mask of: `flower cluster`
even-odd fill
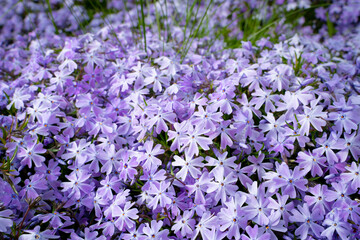
[[[156,1],[140,7],[134,3],[115,1],[108,3],[115,9],[123,9],[102,18],[96,16],[91,19],[92,33],[84,33],[80,23],[90,19],[76,18],[83,6],[59,1],[47,1],[54,11],[44,10],[36,3],[7,1],[10,11],[4,13],[8,22],[0,22],[3,27],[0,33],[0,93],[0,148],[0,238],[25,239],[252,239],[270,240],[283,239],[360,239],[360,164],[360,118],[360,29],[359,25],[360,7],[356,1],[340,1],[314,8],[309,1],[248,1],[209,1],[184,4],[180,1]],[[239,16],[232,13],[237,9],[241,15],[267,22],[276,11],[286,12],[313,9],[320,27],[299,23],[295,28],[280,20],[271,30],[268,38],[248,38],[246,30],[239,28]],[[244,39],[239,46],[230,48],[225,38]],[[232,34],[220,37],[223,29],[229,29]],[[189,35],[186,29],[189,22],[194,24]],[[270,15],[261,17],[261,11],[268,11]],[[160,29],[160,20],[164,20],[164,30]],[[34,29],[29,25],[37,22],[39,26]],[[166,13],[166,19],[159,16],[161,11]],[[255,9],[260,16],[250,15]],[[189,14],[194,7],[196,17]],[[65,19],[63,13],[75,18]],[[137,38],[138,30],[144,38]],[[15,10],[11,18],[7,15]],[[98,19],[104,19],[104,26]]]

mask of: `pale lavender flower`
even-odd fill
[[[335,213],[335,216],[332,218],[326,218],[323,223],[324,226],[328,226],[321,234],[322,237],[326,237],[329,240],[333,239],[335,231],[339,235],[342,240],[344,240],[348,239],[348,235],[350,234],[351,229],[350,224],[341,220],[339,214]]]
[[[217,159],[209,156],[206,157],[206,161],[209,162],[204,165],[206,166],[210,166],[215,167],[210,171],[214,176],[219,175],[223,175],[225,176],[233,172],[233,171],[237,166],[238,165],[233,162],[236,160],[236,157],[234,156],[227,158],[228,152],[220,153],[218,149],[213,149],[213,153],[214,152]]]
[[[199,155],[199,151],[198,144],[202,149],[206,150],[210,150],[209,145],[212,144],[212,140],[209,138],[200,135],[206,134],[210,131],[203,128],[205,127],[200,125],[196,125],[196,127],[190,126],[188,130],[187,136],[182,139],[182,144],[183,142],[184,146],[182,149],[186,148],[186,153],[187,153],[189,157],[193,157],[195,155]]]
[[[0,232],[7,232],[7,228],[9,228],[13,225],[13,221],[10,219],[9,219],[13,212],[10,210],[7,209],[5,210],[0,211]]]
[[[182,237],[188,236],[192,235],[195,225],[195,223],[196,223],[194,219],[192,219],[193,215],[193,212],[191,211],[184,211],[183,216],[181,216],[179,215],[175,221],[175,223],[172,227],[171,230],[175,232],[176,233],[180,232]]]
[[[161,207],[166,207],[171,204],[171,200],[167,194],[166,192],[168,189],[170,185],[170,182],[167,182],[163,181],[158,184],[156,184],[152,185],[152,188],[147,192],[151,195],[154,195],[150,201],[149,202],[149,206],[155,209],[159,206],[158,205]]]
[[[323,174],[322,166],[323,167],[327,166],[325,164],[326,158],[321,156],[317,152],[313,152],[307,151],[309,152],[299,152],[297,159],[298,164],[299,162],[299,167],[304,169],[305,173],[311,171],[312,178],[313,177],[317,176],[316,175],[320,176],[324,175]]]
[[[214,174],[215,180],[208,183],[207,193],[211,193],[215,192],[214,197],[215,202],[218,202],[220,199],[223,204],[228,198],[228,196],[233,196],[238,188],[235,184],[237,180],[233,175],[232,173],[231,173],[227,175],[223,175],[225,174],[220,172],[216,174]]]
[[[67,180],[70,180],[70,182],[65,182],[61,183],[62,188],[64,192],[69,191],[69,197],[73,196],[76,199],[80,199],[81,195],[88,194],[92,191],[94,187],[87,183],[87,181],[90,177],[91,175],[90,174],[80,173],[76,173],[72,172],[71,174],[66,176]]]
[[[163,222],[161,221],[157,222],[156,220],[152,220],[151,222],[151,226],[150,227],[149,223],[145,223],[145,227],[143,229],[143,233],[147,236],[146,240],[164,240],[168,239],[169,230],[168,229],[162,230],[160,230],[163,225]]]
[[[44,157],[39,154],[43,154],[47,151],[43,148],[43,143],[37,143],[36,139],[32,139],[28,141],[27,140],[26,148],[22,147],[20,147],[18,155],[18,157],[23,158],[20,163],[23,165],[28,165],[29,169],[30,168],[32,167],[32,163],[33,161],[36,167],[41,167],[43,162],[45,161],[45,157]]]
[[[310,212],[310,211],[307,204],[303,204],[303,206],[298,205],[297,208],[292,210],[292,216],[290,217],[290,221],[294,222],[303,223],[296,229],[295,234],[301,238],[299,239],[303,240],[307,238],[310,230],[316,237],[320,237],[321,232],[325,229],[324,228],[315,222],[322,220],[323,220],[323,215],[319,214],[319,210]]]
[[[42,232],[40,230],[40,226],[36,226],[33,230],[28,230],[30,229],[25,230],[26,233],[21,235],[19,238],[19,240],[29,240],[38,239],[42,240],[49,239],[56,239],[60,237],[55,235],[51,233],[53,232],[50,230],[46,230]]]
[[[182,158],[176,155],[174,157],[175,161],[171,164],[175,167],[181,167],[181,169],[176,173],[176,177],[184,181],[188,175],[189,172],[192,178],[196,178],[201,175],[201,171],[199,170],[205,165],[201,162],[205,159],[203,157],[191,158],[186,154],[185,155],[185,160]]]
[[[244,234],[241,235],[241,239],[244,240],[270,240],[271,236],[270,233],[264,233],[263,231],[259,231],[258,225],[256,225],[252,228],[251,226],[247,226],[245,229],[248,236]]]
[[[116,221],[115,220],[115,225],[120,231],[124,231],[125,229],[125,227],[128,231],[134,228],[136,225],[134,221],[135,220],[139,218],[139,216],[137,215],[139,211],[135,208],[130,208],[135,204],[134,202],[132,203],[126,202],[124,208],[125,209],[118,208],[116,209],[120,211],[113,212],[113,216],[116,217],[118,217]]]
[[[341,179],[346,183],[350,183],[352,188],[356,191],[359,187],[360,189],[360,166],[357,166],[355,162],[352,162],[351,166],[346,166],[345,169],[349,172],[342,173],[341,175]]]

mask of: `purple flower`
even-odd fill
[[[252,164],[248,166],[243,168],[242,170],[249,173],[251,175],[257,171],[258,179],[261,180],[266,171],[265,170],[265,169],[268,170],[272,169],[273,165],[272,163],[263,163],[265,156],[263,153],[259,152],[259,153],[258,157],[253,156],[249,156],[248,159],[248,161],[252,163]]]
[[[60,128],[57,126],[53,126],[59,124],[59,120],[54,113],[48,112],[46,112],[41,115],[40,114],[37,130],[36,128],[37,133],[44,136],[48,136],[50,133],[54,135],[55,135],[59,132]]]
[[[276,240],[277,238],[277,237],[274,232],[274,231],[283,233],[287,232],[287,228],[283,226],[285,224],[283,220],[281,220],[281,214],[277,213],[277,214],[273,211],[271,211],[268,218],[269,220],[268,224],[264,225],[260,228],[260,230],[270,234],[272,239]]]
[[[176,118],[176,114],[172,112],[168,112],[164,111],[161,109],[156,109],[155,111],[154,109],[154,114],[151,115],[147,121],[147,125],[150,129],[155,125],[156,125],[155,129],[157,134],[160,134],[162,130],[163,131],[166,132],[168,131],[168,127],[165,122],[165,120],[170,123],[172,124],[174,123]]]
[[[157,169],[151,169],[150,171],[146,171],[145,170],[144,175],[140,176],[140,180],[145,181],[146,181],[143,187],[141,188],[144,190],[149,190],[153,184],[156,184],[156,182],[164,181],[166,178],[165,173],[166,175],[166,171],[163,169],[161,169],[157,171]]]
[[[204,126],[205,129],[209,129],[213,132],[216,128],[216,123],[218,123],[222,121],[222,113],[220,112],[216,112],[216,109],[210,105],[204,110],[202,106],[199,106],[198,108],[198,112],[195,112],[192,117],[193,118],[191,122],[192,122],[193,125],[200,125]]]
[[[211,179],[208,172],[203,172],[200,177],[201,178],[197,178],[193,185],[186,185],[186,188],[188,191],[189,196],[195,193],[195,197],[194,202],[197,204],[205,204],[206,201],[205,200],[204,193],[208,187],[209,183],[210,183]]]
[[[236,196],[232,197],[231,197],[229,201],[224,203],[225,206],[223,207],[218,215],[219,220],[218,222],[220,226],[221,224],[220,230],[223,232],[227,232],[227,237],[230,239],[234,237],[236,239],[240,239],[240,233],[239,229],[241,228],[245,228],[247,226],[247,222],[248,220],[241,206],[245,203],[246,199],[245,195],[237,194],[234,195]]]
[[[159,74],[155,70],[152,75],[149,76],[144,79],[144,84],[147,85],[153,84],[153,88],[154,92],[161,92],[163,88],[163,84],[165,88],[166,87],[169,86],[170,79],[168,76]]]
[[[272,189],[281,187],[282,189],[282,193],[285,194],[289,195],[291,198],[295,198],[297,195],[296,190],[307,191],[307,187],[305,186],[307,183],[309,181],[303,178],[304,177],[306,173],[304,170],[300,170],[300,169],[297,165],[293,171],[291,171],[286,163],[282,163],[279,167],[278,172],[278,177],[273,178],[272,181],[275,185],[271,185]]]
[[[357,130],[359,122],[359,121],[356,120],[356,117],[355,112],[344,112],[338,111],[340,112],[331,112],[329,115],[328,120],[335,121],[334,124],[333,128],[340,134],[342,134],[343,130],[345,130],[345,133],[350,134],[352,130]]]
[[[360,189],[360,166],[357,166],[355,162],[352,162],[351,166],[346,166],[345,169],[349,171],[341,174],[341,179],[346,183],[350,183],[352,188],[352,189],[357,190],[359,187]]]
[[[193,211],[184,211],[183,216],[178,216],[176,220],[175,219],[175,223],[172,227],[171,230],[175,232],[176,233],[180,232],[182,237],[184,237],[192,235],[194,227],[195,227],[195,220],[191,218],[193,217]]]
[[[185,160],[176,155],[174,157],[175,161],[171,164],[175,167],[181,167],[181,169],[176,173],[176,177],[177,177],[182,180],[185,181],[185,180],[187,176],[189,172],[190,174],[193,179],[197,178],[200,174],[201,176],[201,172],[199,168],[201,168],[205,165],[202,162],[204,158],[203,157],[191,158],[186,155],[188,154],[185,154]]]
[[[140,229],[144,227],[144,225],[140,225],[139,229],[134,228],[134,229],[129,231],[129,233],[124,233],[121,237],[123,238],[121,239],[128,240],[141,240],[150,239],[148,238],[142,233],[142,229]]]
[[[241,163],[240,163],[235,170],[235,177],[239,179],[241,184],[244,186],[251,185],[253,182],[248,176],[246,172],[245,170],[244,172],[244,168],[241,168]]]
[[[86,73],[83,77],[83,81],[88,81],[90,86],[93,88],[97,87],[96,86],[96,83],[98,83],[101,81],[102,77],[102,69],[97,66],[94,69],[94,66],[88,65],[84,67],[84,69]]]
[[[120,163],[120,167],[116,170],[120,172],[119,174],[119,178],[124,181],[127,181],[128,178],[132,180],[134,179],[134,177],[137,173],[136,167],[140,166],[138,160],[136,156],[132,156],[130,152],[126,150],[121,153],[122,160]]]
[[[43,240],[48,239],[56,239],[60,237],[58,236],[53,235],[51,230],[46,230],[42,232],[40,232],[40,226],[36,226],[33,230],[25,230],[26,233],[21,235],[19,238],[19,240],[26,240],[39,239]]]
[[[285,115],[283,115],[277,119],[275,120],[274,116],[272,113],[268,113],[267,116],[263,116],[267,121],[268,123],[261,123],[259,126],[260,129],[264,132],[268,132],[266,136],[268,138],[277,138],[278,134],[283,134],[285,131],[284,127],[282,126],[286,125],[285,119]]]
[[[12,227],[13,223],[13,222],[10,218],[9,220],[10,214],[11,216],[13,212],[10,210],[3,210],[1,211],[0,212],[0,232],[7,232],[7,228],[8,228]]]
[[[299,123],[301,126],[300,130],[300,134],[309,135],[310,124],[318,131],[322,132],[322,127],[326,126],[326,121],[323,119],[327,119],[327,115],[326,112],[323,112],[323,107],[319,105],[317,105],[319,101],[319,99],[318,99],[311,101],[311,108],[307,107],[304,107],[304,114],[299,114],[298,117]]]
[[[294,210],[294,204],[293,202],[289,202],[288,204],[289,195],[281,195],[278,193],[276,193],[277,201],[275,199],[271,198],[269,198],[269,203],[267,207],[270,209],[273,209],[277,212],[275,212],[276,215],[278,211],[280,213],[286,225],[288,224],[290,216],[290,212],[293,208]]]
[[[360,156],[360,146],[359,141],[360,143],[360,139],[359,135],[356,134],[356,132],[351,133],[353,134],[344,134],[345,140],[344,142],[345,144],[342,151],[341,152],[343,156],[343,159],[346,159],[348,156],[348,152],[350,151],[355,160],[357,158]]]
[[[171,151],[175,151],[176,149],[180,151],[181,143],[181,139],[186,136],[185,135],[186,130],[187,122],[183,122],[181,123],[175,122],[173,126],[174,128],[174,132],[173,130],[169,130],[168,133],[167,133],[169,137],[168,140],[173,140],[172,145],[171,143],[170,149]]]
[[[95,136],[100,132],[101,133],[108,134],[108,135],[112,133],[113,132],[112,123],[111,119],[106,119],[98,117],[94,119],[93,119],[91,123],[92,123],[92,127],[90,131],[88,133]]]
[[[67,180],[70,180],[70,182],[65,182],[61,183],[62,191],[65,192],[70,191],[69,196],[69,197],[73,197],[72,196],[76,199],[80,199],[81,195],[89,194],[93,189],[94,187],[87,183],[87,180],[90,178],[91,174],[81,173],[83,172],[78,173],[72,172],[71,174],[66,176]]]
[[[220,172],[218,174],[214,174],[215,180],[208,183],[207,193],[212,193],[214,192],[215,194],[214,199],[217,203],[220,199],[223,204],[226,200],[227,200],[228,196],[233,196],[238,188],[235,183],[236,183],[237,179],[234,177],[232,173],[229,174],[225,176],[225,174]]]
[[[324,226],[328,226],[321,234],[322,237],[326,237],[329,240],[333,239],[335,230],[342,240],[348,239],[348,235],[349,235],[351,230],[350,225],[349,223],[341,221],[339,214],[335,213],[335,215],[331,218],[326,218],[323,223]]]
[[[321,156],[316,152],[311,153],[310,151],[308,152],[299,152],[297,159],[298,164],[299,162],[299,167],[304,169],[305,173],[311,171],[312,178],[313,177],[317,176],[315,175],[321,176],[323,175],[323,171],[321,167],[325,167],[326,166],[325,164],[326,158]]]
[[[104,216],[108,219],[110,219],[114,217],[114,215],[118,215],[123,212],[120,206],[124,206],[125,204],[130,191],[130,190],[126,189],[128,190],[120,190],[120,192],[118,192],[116,196],[112,201],[110,205],[109,204],[107,208],[104,212],[103,210]]]
[[[79,113],[81,114],[90,115],[91,112],[93,112],[96,116],[100,116],[103,110],[99,107],[96,101],[97,100],[96,98],[92,98],[92,97],[89,93],[87,94],[78,96],[77,99],[76,103],[76,107],[80,108]]]
[[[145,227],[143,229],[143,233],[147,236],[146,240],[153,240],[151,239],[158,240],[164,240],[168,239],[169,230],[167,229],[159,231],[163,225],[163,222],[161,221],[158,222],[154,220],[151,221],[151,225],[150,227],[149,223],[145,223]]]
[[[120,163],[121,156],[122,152],[122,150],[120,150],[116,152],[115,149],[115,145],[111,144],[107,151],[100,151],[99,154],[100,162],[102,163],[101,172],[105,172],[108,176],[114,169],[115,171],[119,169],[121,164]]]
[[[11,102],[7,105],[7,109],[10,109],[13,104],[16,109],[20,109],[24,108],[24,101],[28,101],[31,97],[31,95],[30,94],[26,94],[24,90],[20,88],[16,88],[14,92],[12,97],[11,98]]]
[[[267,207],[269,203],[269,199],[265,198],[262,193],[258,198],[252,195],[247,195],[247,200],[248,206],[244,207],[245,215],[249,220],[253,220],[255,222],[260,225],[267,225],[269,222],[268,216],[270,212],[268,208]]]
[[[75,161],[79,163],[81,165],[85,163],[88,159],[87,152],[87,148],[90,144],[90,142],[88,142],[84,139],[81,139],[78,143],[74,142],[72,142],[70,147],[68,148],[67,149],[67,153],[63,154],[62,157],[63,159],[67,160],[75,157]]]
[[[55,211],[54,212],[39,216],[39,219],[42,220],[42,223],[49,222],[50,224],[53,228],[57,228],[63,225],[63,224],[62,220],[69,221],[71,220],[70,217],[66,216],[65,213],[62,213]]]
[[[265,112],[275,112],[275,107],[273,103],[277,101],[278,97],[277,95],[271,95],[272,91],[270,90],[258,88],[252,94],[253,97],[250,102],[253,106],[255,103],[255,109],[260,109],[263,105],[265,102]]]
[[[99,225],[99,229],[100,228],[104,230],[102,231],[105,236],[109,237],[114,235],[115,229],[116,228],[114,219],[112,219],[108,221],[103,221],[103,223]]]
[[[213,149],[213,153],[214,152],[217,159],[214,158],[209,156],[206,157],[206,161],[209,162],[204,166],[210,166],[215,167],[209,172],[215,176],[218,175],[227,175],[233,172],[233,171],[237,166],[234,162],[236,159],[235,155],[229,158],[226,158],[228,154],[227,152],[221,153],[216,149]]]
[[[226,149],[227,146],[231,147],[232,145],[233,147],[233,140],[237,131],[237,129],[233,127],[229,126],[231,122],[232,121],[228,120],[226,121],[221,121],[219,124],[219,125],[213,132],[210,136],[210,138],[214,139],[218,136],[220,135],[220,149]]]
[[[76,240],[104,240],[107,238],[104,236],[98,236],[98,232],[96,231],[92,231],[88,228],[85,228],[84,234],[82,234],[80,235],[84,237],[79,237],[77,234],[73,233],[71,233],[70,238]]]
[[[267,76],[266,77],[269,83],[271,83],[273,91],[278,90],[279,92],[284,89],[288,89],[289,83],[290,82],[289,79],[293,74],[293,70],[290,66],[283,64],[279,64],[281,65],[277,65],[273,70],[269,71]]]
[[[338,158],[334,152],[333,149],[342,149],[344,148],[344,144],[343,140],[338,138],[339,137],[334,134],[330,134],[329,138],[327,138],[327,134],[325,132],[321,138],[317,138],[316,141],[320,146],[313,151],[319,153],[321,156],[324,152],[326,154],[327,160],[330,163],[338,162]]]
[[[321,185],[319,184],[314,187],[310,188],[309,187],[309,191],[313,196],[306,195],[304,198],[305,201],[309,207],[313,206],[312,209],[312,211],[316,211],[321,215],[323,216],[329,208],[326,197],[326,192],[327,194],[328,189],[326,185]]]
[[[41,167],[43,162],[45,161],[45,157],[44,157],[39,154],[43,154],[47,151],[43,148],[43,144],[39,143],[37,145],[37,143],[36,139],[31,139],[26,143],[26,147],[21,147],[19,150],[18,157],[22,158],[21,163],[22,165],[26,165],[30,168],[32,167],[32,163],[33,161],[36,167]]]
[[[209,145],[212,144],[212,140],[209,138],[200,136],[209,132],[209,130],[204,129],[204,126],[198,125],[195,126],[197,127],[190,126],[188,130],[187,136],[185,136],[182,140],[183,145],[184,143],[184,147],[182,149],[186,148],[186,152],[188,156],[192,158],[195,155],[199,155],[199,151],[198,144],[202,149],[206,150],[210,150]]]
[[[38,191],[45,190],[49,189],[48,188],[47,182],[44,177],[44,175],[37,174],[30,176],[30,182],[29,179],[27,179],[25,181],[25,188],[22,189],[19,193],[20,196],[31,199],[34,199],[39,196],[39,195]]]
[[[196,239],[200,232],[202,239],[207,240],[213,239],[214,237],[214,231],[211,230],[214,229],[217,223],[218,219],[209,212],[207,210],[202,216],[200,220],[197,224],[195,230],[193,234],[192,239]]]
[[[270,240],[271,236],[270,233],[266,233],[259,231],[258,225],[256,225],[252,228],[251,226],[247,226],[245,229],[248,236],[247,236],[244,234],[241,235],[241,239],[244,240]]]
[[[117,176],[112,176],[110,180],[110,178],[108,174],[105,179],[99,182],[103,186],[98,188],[97,193],[103,197],[105,199],[112,200],[113,198],[113,191],[118,192],[121,185],[120,180]]]
[[[91,193],[82,201],[85,207],[86,206],[89,210],[95,209],[95,216],[99,218],[103,213],[101,207],[102,206],[104,206],[108,204],[108,202],[107,200],[102,198],[103,197],[97,194]]]
[[[160,144],[157,144],[154,148],[154,143],[151,139],[150,141],[145,142],[143,149],[145,150],[144,156],[140,158],[140,161],[143,161],[143,167],[147,170],[149,170],[157,167],[162,164],[162,161],[158,158],[155,156],[163,154],[165,151],[162,149]]]
[[[296,229],[295,234],[298,236],[300,236],[301,240],[303,240],[307,238],[309,233],[310,228],[312,232],[315,236],[320,237],[321,232],[325,229],[324,228],[315,222],[322,220],[323,219],[323,215],[319,214],[319,211],[312,211],[311,214],[307,204],[303,204],[303,206],[298,205],[297,208],[292,210],[292,216],[290,217],[290,221],[294,222],[303,223]]]
[[[342,203],[350,199],[349,195],[350,195],[356,192],[358,190],[356,189],[352,189],[349,184],[347,184],[343,182],[335,182],[333,183],[332,184],[332,188],[333,187],[335,191],[331,190],[328,189],[325,193],[326,201],[330,202],[334,202],[335,207],[336,206],[338,206]]]
[[[139,212],[138,209],[134,208],[131,209],[131,207],[136,203],[132,203],[126,202],[128,203],[125,203],[124,209],[118,208],[119,212],[113,212],[113,216],[116,217],[118,217],[116,221],[115,220],[115,225],[120,231],[124,231],[125,227],[128,231],[129,230],[133,229],[136,225],[134,221],[134,220],[139,218],[140,217],[136,214]]]
[[[147,192],[150,193],[148,194],[155,195],[149,202],[149,206],[150,206],[154,209],[155,209],[159,206],[158,205],[161,207],[166,207],[171,204],[172,201],[171,200],[167,195],[166,190],[167,192],[169,185],[170,187],[170,182],[167,182],[163,181],[157,184],[153,184],[151,189]]]

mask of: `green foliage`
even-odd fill
[[[333,22],[330,21],[329,15],[330,14],[326,13],[327,21],[327,23],[328,33],[331,38],[336,32]]]

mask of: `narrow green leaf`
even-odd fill
[[[51,5],[49,0],[46,0],[47,5],[49,10],[50,19],[55,29],[55,33],[58,34],[59,34],[58,29],[55,22],[52,11]]]
[[[285,122],[290,129],[294,130],[294,127],[290,125],[286,120]]]
[[[14,159],[16,155],[18,150],[18,145],[15,150],[13,155],[10,160],[10,162],[11,164]]]
[[[144,2],[143,4],[143,0],[140,0],[141,10],[141,20],[142,20],[141,22],[143,31],[144,45],[145,52],[147,53],[147,46],[146,35],[145,24],[145,20],[143,6]]]
[[[0,126],[1,130],[2,128],[3,135],[3,139],[6,139],[7,137],[7,132],[4,127]]]
[[[331,23],[331,20],[330,20],[328,12],[326,13],[327,21],[328,33],[331,38],[336,32],[336,30],[332,21]]]

